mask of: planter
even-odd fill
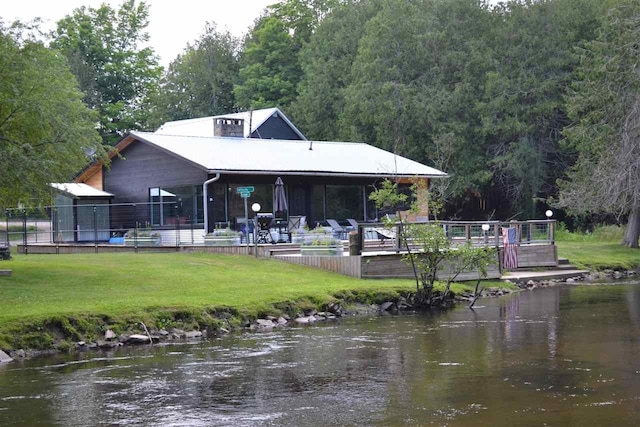
[[[292,243],[297,244],[309,244],[314,241],[319,241],[328,240],[332,238],[331,234],[306,233],[304,234],[292,234]]]
[[[204,240],[206,246],[236,246],[240,245],[240,236],[206,236]]]
[[[343,252],[343,244],[337,245],[330,245],[324,246],[316,245],[300,246],[300,252],[302,256],[342,256]]]
[[[161,246],[161,239],[160,235],[155,237],[136,237],[138,238],[126,237],[124,239],[124,245],[133,247],[137,244],[138,247],[144,247]]]

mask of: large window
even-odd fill
[[[363,191],[363,187],[359,186],[348,186],[326,185],[326,219],[344,220],[350,218],[358,220],[363,220],[363,204],[364,200]]]
[[[185,186],[181,187],[150,188],[150,200],[152,204],[151,211],[151,224],[155,226],[164,226],[180,224],[203,224],[202,188],[199,186]]]
[[[272,212],[273,206],[273,185],[252,185],[254,189],[247,201],[248,205],[249,215],[252,216],[251,205],[256,202],[261,205],[261,212]],[[238,218],[244,218],[245,214],[244,207],[244,199],[240,197],[237,191],[237,187],[245,187],[251,185],[241,184],[232,184],[228,186],[228,212],[229,220],[232,221]]]

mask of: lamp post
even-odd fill
[[[257,214],[261,209],[261,205],[257,202],[252,204],[251,208],[254,213],[254,227],[253,231],[254,247],[254,254],[257,259],[258,255],[257,251],[258,247],[256,235],[257,223]],[[247,225],[247,231],[248,229],[248,223]]]
[[[551,243],[552,245],[554,242],[554,225],[552,222],[549,222],[547,226],[548,226],[548,236]],[[545,217],[546,215],[548,221],[550,221],[553,215],[553,211],[549,209],[545,211]]]
[[[484,242],[486,246],[488,243],[488,236],[487,232],[489,231],[490,227],[490,225],[488,224],[482,224],[481,229],[482,227],[484,238]]]

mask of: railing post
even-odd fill
[[[96,205],[93,205],[93,219],[94,237],[94,241],[95,253],[98,253],[98,241],[97,220],[97,209]]]
[[[552,246],[555,242],[555,228],[556,220],[551,220],[551,222],[549,224],[550,235],[550,239]]]
[[[56,234],[56,230],[59,235],[61,234],[60,228],[61,226],[60,221],[58,216],[57,207],[52,208],[51,222],[52,222],[51,226],[52,240],[56,245],[56,254],[59,254],[59,240],[60,240]]]
[[[194,222],[193,213],[191,213],[190,218],[190,227],[191,241],[191,245],[195,245],[194,234]]]
[[[23,241],[24,251],[25,255],[28,255],[27,243],[28,239],[27,232],[27,217],[26,210],[24,209],[22,210],[23,216],[22,220],[23,224]]]
[[[9,219],[10,211],[7,207],[7,209],[5,209],[6,217],[6,240],[7,246],[10,246],[9,240],[10,242],[9,225]]]
[[[133,207],[134,225],[134,252],[137,253],[138,251],[138,243],[137,239],[138,235],[138,231],[137,210],[137,205],[133,203]]]
[[[176,251],[179,251],[179,247],[180,239],[179,235],[180,229],[179,222],[178,205],[176,205],[175,208],[175,243]]]
[[[465,224],[465,236],[466,242],[464,243],[469,243],[471,240],[471,224]]]

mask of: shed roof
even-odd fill
[[[77,198],[101,198],[114,197],[114,195],[110,193],[99,190],[95,188],[84,183],[50,183],[49,185],[55,189],[62,192]]]
[[[277,108],[269,108],[247,112],[243,112],[198,118],[167,122],[162,125],[155,133],[166,135],[213,137],[213,132],[215,119],[219,118],[244,119],[244,134],[245,138],[249,138],[253,132],[254,132],[272,116],[277,116],[283,119],[301,139],[306,140],[306,138],[286,116],[282,111]],[[248,128],[251,121],[251,129]]]
[[[254,139],[165,135],[156,133],[132,132],[129,136],[143,142],[158,147],[166,152],[184,159],[195,165],[212,173],[218,172],[244,174],[321,175],[382,177],[445,177],[446,173],[414,161],[364,143],[314,141],[308,144],[293,140],[268,140]]]

